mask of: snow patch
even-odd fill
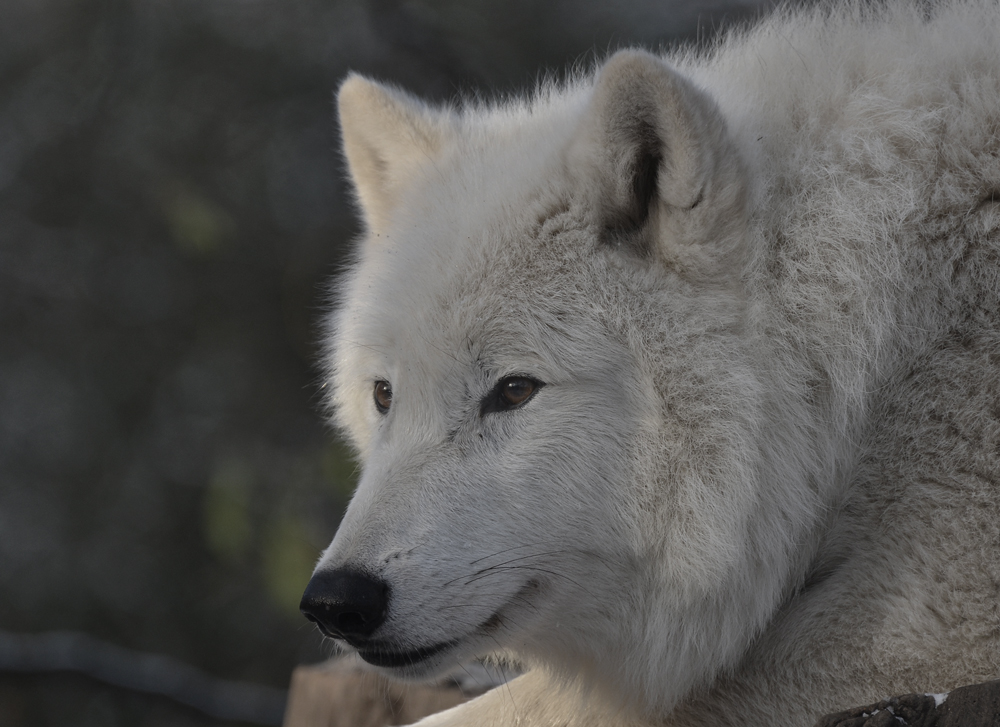
[[[935,708],[939,707],[945,702],[947,698],[949,693],[931,694],[929,693],[924,695],[926,696],[933,697],[935,701]]]

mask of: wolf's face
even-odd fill
[[[561,625],[593,622],[606,624],[610,602],[593,602],[593,591],[620,590],[634,574],[627,519],[608,505],[624,487],[632,429],[644,406],[641,376],[620,333],[608,327],[601,294],[592,241],[571,204],[557,204],[557,189],[524,198],[521,214],[475,228],[444,209],[416,233],[401,229],[365,249],[338,320],[336,387],[341,416],[365,463],[356,495],[318,571],[358,592],[327,630],[356,647],[365,660],[410,674],[424,674],[458,659],[513,645],[521,653],[566,651]],[[428,238],[451,248],[443,260],[427,249]],[[471,251],[462,244],[472,235],[479,237]]]
[[[342,283],[340,308],[331,325],[329,364],[336,418],[360,452],[362,475],[354,498],[303,599],[303,611],[328,634],[354,646],[365,660],[403,675],[428,675],[463,658],[500,650],[571,673],[645,663],[628,656],[637,650],[674,648],[648,639],[648,628],[681,632],[685,619],[713,620],[703,601],[712,586],[733,575],[751,491],[747,447],[756,390],[738,343],[742,311],[738,246],[745,224],[742,166],[732,157],[714,107],[686,82],[650,56],[626,52],[607,65],[594,87],[535,102],[535,108],[459,113],[429,109],[403,94],[355,77],[345,82],[339,98],[345,150],[369,230],[354,267]],[[681,684],[695,672],[684,659],[705,658],[702,638],[682,639],[668,678]]]

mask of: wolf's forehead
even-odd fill
[[[361,295],[350,297],[356,328],[349,335],[388,364],[419,365],[416,360],[426,358],[427,365],[440,370],[479,364],[487,369],[526,365],[540,361],[555,343],[550,333],[576,312],[593,306],[593,300],[582,293],[588,285],[580,248],[583,243],[571,235],[539,230],[536,226],[489,224],[451,246],[453,253],[439,256],[433,250],[434,239],[420,240],[421,231],[400,244],[414,244],[408,251],[387,247],[367,262],[355,284]],[[421,242],[431,247],[431,253],[419,250]]]
[[[366,277],[365,295],[354,300],[353,305],[365,330],[383,345],[390,346],[419,339],[452,349],[461,348],[477,354],[488,340],[508,347],[541,321],[572,304],[566,291],[580,290],[581,284],[567,285],[573,265],[555,260],[556,256],[526,235],[519,238],[499,234],[496,238],[480,240],[460,254],[437,259],[432,256],[396,256],[395,264]]]
[[[587,246],[587,226],[583,210],[573,203],[571,192],[555,179],[540,179],[512,194],[464,194],[466,198],[438,200],[431,191],[419,206],[420,213],[390,231],[387,239],[368,240],[359,272],[366,285],[358,291],[373,309],[395,308],[392,317],[412,318],[439,308],[465,318],[486,322],[522,307],[538,309],[553,297],[574,289],[567,279],[580,276],[583,253]],[[466,310],[477,315],[460,316]]]

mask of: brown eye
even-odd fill
[[[499,393],[508,406],[517,406],[528,400],[536,389],[536,383],[530,379],[522,377],[512,377],[502,381],[500,385],[500,389]]]
[[[514,409],[526,403],[544,384],[536,380],[523,376],[511,376],[501,380],[482,400],[480,406],[480,416]]]
[[[374,383],[374,399],[376,407],[380,413],[387,413],[392,403],[392,387],[387,381],[381,380]]]

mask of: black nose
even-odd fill
[[[342,638],[350,642],[368,638],[385,619],[389,596],[389,586],[382,581],[361,572],[344,569],[315,573],[307,586],[300,604],[300,609],[307,619],[316,623],[327,636]]]

